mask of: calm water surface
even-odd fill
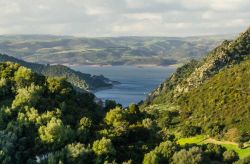
[[[131,103],[137,103],[142,100],[146,98],[147,94],[155,88],[175,71],[176,67],[171,66],[167,67],[147,67],[125,66],[105,66],[101,67],[85,66],[74,66],[73,69],[86,73],[97,75],[101,74],[110,79],[121,82],[121,84],[116,85],[112,88],[98,91],[94,92],[96,96],[104,100],[108,99],[112,99],[121,104],[125,107]]]

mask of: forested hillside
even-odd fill
[[[224,69],[214,76],[206,81],[203,85],[184,94],[177,98],[177,103],[180,107],[183,110],[191,115],[192,115],[192,119],[187,118],[190,124],[199,125],[203,127],[210,126],[215,122],[224,126],[228,128],[236,128],[240,131],[250,132],[250,126],[249,124],[250,116],[250,61],[248,58],[247,60],[239,64],[231,66],[230,68]]]
[[[250,0],[0,0],[0,164],[250,164],[250,26],[244,29],[250,21]]]
[[[219,46],[209,53],[207,57],[200,61],[193,60],[181,67],[169,78],[150,94],[148,98],[141,107],[144,110],[155,115],[155,119],[160,123],[163,128],[167,127],[169,132],[177,135],[189,137],[201,134],[215,139],[238,143],[240,148],[249,145],[250,135],[250,128],[249,124],[250,116],[249,92],[250,84],[249,73],[250,63],[250,28],[233,41],[225,41]],[[250,155],[250,151],[246,154]]]
[[[232,41],[225,41],[219,46],[210,52],[203,60],[199,61],[194,61],[194,60],[178,69],[172,76],[163,83],[154,91],[148,96],[150,101],[159,95],[158,98],[163,96],[168,97],[175,97],[184,92],[188,91],[192,88],[196,88],[205,81],[217,73],[222,69],[226,67],[230,67],[231,65],[239,63],[245,59],[245,57],[249,57],[250,51],[250,28],[243,33],[236,39]],[[166,97],[165,101],[170,99]]]
[[[64,78],[73,85],[76,89],[85,90],[93,90],[106,87],[112,87],[113,83],[114,82],[110,80],[101,75],[92,75],[75,71],[65,66],[61,65],[46,65],[34,63],[31,63],[23,61],[7,55],[0,54],[0,61],[4,62],[5,61],[9,61],[13,62],[18,63],[23,66],[27,67],[31,69],[35,72],[46,76],[53,77],[62,77]]]
[[[250,51],[250,28],[233,41],[225,41],[211,52],[202,60],[193,60],[179,68],[175,73],[155,90],[144,103],[138,105],[132,104],[125,108],[108,99],[105,103],[95,101],[95,96],[90,93],[77,92],[75,87],[62,78],[55,78],[51,76],[66,74],[71,69],[63,66],[46,66],[27,63],[2,54],[3,59],[10,59],[21,64],[6,62],[0,64],[0,163],[43,163],[47,164],[66,163],[100,163],[159,164],[163,163],[180,164],[204,164],[208,163],[231,164],[250,164],[250,127],[248,121],[250,117],[249,91],[250,85],[249,81]],[[34,73],[31,69],[35,71],[50,76],[48,77]],[[79,75],[75,71],[73,75]]]
[[[112,101],[107,101],[104,107],[97,105],[94,101],[94,96],[90,93],[80,93],[75,91],[71,84],[62,79],[41,76],[24,67],[14,63],[0,63],[0,154],[0,162],[4,164],[17,163],[47,163],[51,164],[64,163],[126,163],[142,163],[147,164],[170,163],[177,164],[189,162],[187,163],[230,163],[238,161],[238,164],[244,164],[249,162],[249,158],[239,160],[239,155],[233,150],[227,149],[219,145],[210,144],[196,145],[184,145],[176,142],[177,138],[174,133],[170,133],[168,127],[174,126],[174,121],[178,116],[178,111],[167,111],[169,117],[165,117],[162,121],[157,115],[158,112],[140,110],[137,105],[131,104],[128,108],[123,109]]]

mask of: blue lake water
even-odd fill
[[[132,103],[137,103],[146,98],[147,94],[158,86],[162,82],[173,73],[177,68],[172,66],[166,67],[147,67],[125,66],[105,66],[101,67],[85,66],[73,66],[72,69],[80,71],[84,73],[87,73],[95,75],[99,75],[101,74],[108,78],[112,80],[118,81],[122,84],[115,85],[112,89],[99,90],[94,93],[97,97],[104,100],[109,99],[115,100],[116,102],[121,104],[125,107]]]

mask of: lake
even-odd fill
[[[98,97],[104,100],[109,99],[115,100],[116,102],[121,104],[125,107],[132,103],[137,103],[146,98],[147,94],[158,86],[162,82],[173,73],[177,68],[173,66],[163,67],[156,67],[152,66],[152,67],[146,66],[148,67],[126,66],[104,66],[100,67],[88,66],[72,66],[71,68],[78,71],[95,75],[99,75],[101,74],[108,78],[112,80],[118,81],[122,84],[115,85],[112,89],[99,90],[93,93]]]

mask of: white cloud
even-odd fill
[[[1,14],[2,15],[6,16],[7,15],[11,15],[20,13],[20,8],[18,4],[18,3],[6,1],[1,0],[0,2]]]
[[[0,34],[12,34],[16,33],[25,34],[29,33],[46,34],[76,35],[91,36],[108,36],[131,35],[144,35],[177,36],[229,33],[238,33],[247,27],[250,21],[250,12],[249,8],[250,4],[250,0],[45,0],[0,0]]]
[[[99,15],[108,14],[112,12],[108,10],[105,8],[99,7],[95,7],[93,8],[86,8],[86,13],[89,15]]]
[[[137,24],[121,25],[117,25],[113,26],[112,31],[118,33],[124,33],[124,32],[126,33],[132,30],[131,29],[135,30],[133,31],[141,31],[145,30],[146,27],[142,24],[138,23]]]
[[[208,9],[210,4],[210,1],[208,0],[183,0],[179,2],[183,5],[183,7],[189,10],[199,10]]]
[[[218,11],[241,11],[247,9],[249,10],[250,1],[246,0],[211,0],[211,8]]]
[[[162,21],[162,16],[161,14],[149,13],[134,13],[132,14],[125,14],[124,16],[128,18],[129,19],[134,19],[140,21],[144,20],[153,21]]]

